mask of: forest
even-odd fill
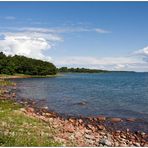
[[[64,72],[64,73],[68,72],[72,72],[75,73],[73,72],[78,73],[97,73],[106,72],[110,72],[106,70],[93,69],[81,68],[72,68],[62,67],[58,69],[58,72]]]
[[[0,74],[6,74],[10,75],[17,74],[36,75],[55,75],[57,72],[57,68],[52,63],[40,60],[32,59],[33,58],[28,58],[24,56],[15,55],[13,56],[7,56],[2,52],[0,52]]]

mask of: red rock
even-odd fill
[[[30,107],[28,107],[27,109],[26,107],[26,111],[29,113],[34,113],[34,108]]]
[[[100,121],[105,121],[106,119],[106,117],[104,116],[99,116],[96,118]]]
[[[73,123],[74,121],[74,120],[70,118],[69,121],[69,122]]]
[[[127,121],[132,122],[133,122],[137,119],[133,118],[128,118]]]
[[[80,124],[84,122],[82,121],[84,120],[80,119],[78,121]]]
[[[92,130],[94,132],[96,130],[95,127],[90,124],[87,125],[88,129]]]
[[[110,121],[115,122],[121,122],[123,120],[120,118],[111,118]]]
[[[106,128],[102,125],[98,125],[98,129],[100,130],[104,130]]]
[[[44,113],[45,116],[49,117],[53,114],[46,112],[48,113]]]
[[[75,129],[73,125],[71,124],[66,124],[64,128],[64,129],[66,132],[70,132],[71,133],[75,131]]]
[[[75,133],[75,136],[78,140],[81,136],[82,138],[82,133],[78,131]]]

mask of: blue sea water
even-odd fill
[[[102,115],[114,117],[121,117],[125,118],[132,117],[142,119],[148,121],[148,73],[118,72],[119,73],[113,72],[112,73],[92,74],[73,74],[75,73],[61,75],[63,76],[48,78],[38,78],[18,79],[12,80],[17,82],[17,95],[22,98],[41,99],[45,99],[47,104],[46,104],[50,109],[60,113],[71,115],[96,116],[101,114]]]

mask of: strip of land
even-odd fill
[[[141,131],[132,132],[128,129],[124,130],[113,130],[105,125],[105,122],[111,122],[115,125],[120,122],[123,122],[123,119],[119,118],[111,118],[109,119],[104,116],[92,117],[87,117],[89,118],[83,117],[64,117],[54,112],[49,111],[48,107],[36,107],[34,100],[25,99],[25,100],[21,99],[17,102],[15,92],[16,88],[16,84],[10,81],[2,80],[1,78],[0,83],[0,142],[0,146],[148,146],[148,134]],[[131,119],[130,122],[134,122],[135,121]]]

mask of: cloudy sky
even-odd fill
[[[148,2],[0,2],[0,51],[2,51],[8,55],[14,55],[16,54],[43,60],[51,61],[58,67],[64,66],[73,67],[81,67],[101,69],[116,70],[148,71]]]

